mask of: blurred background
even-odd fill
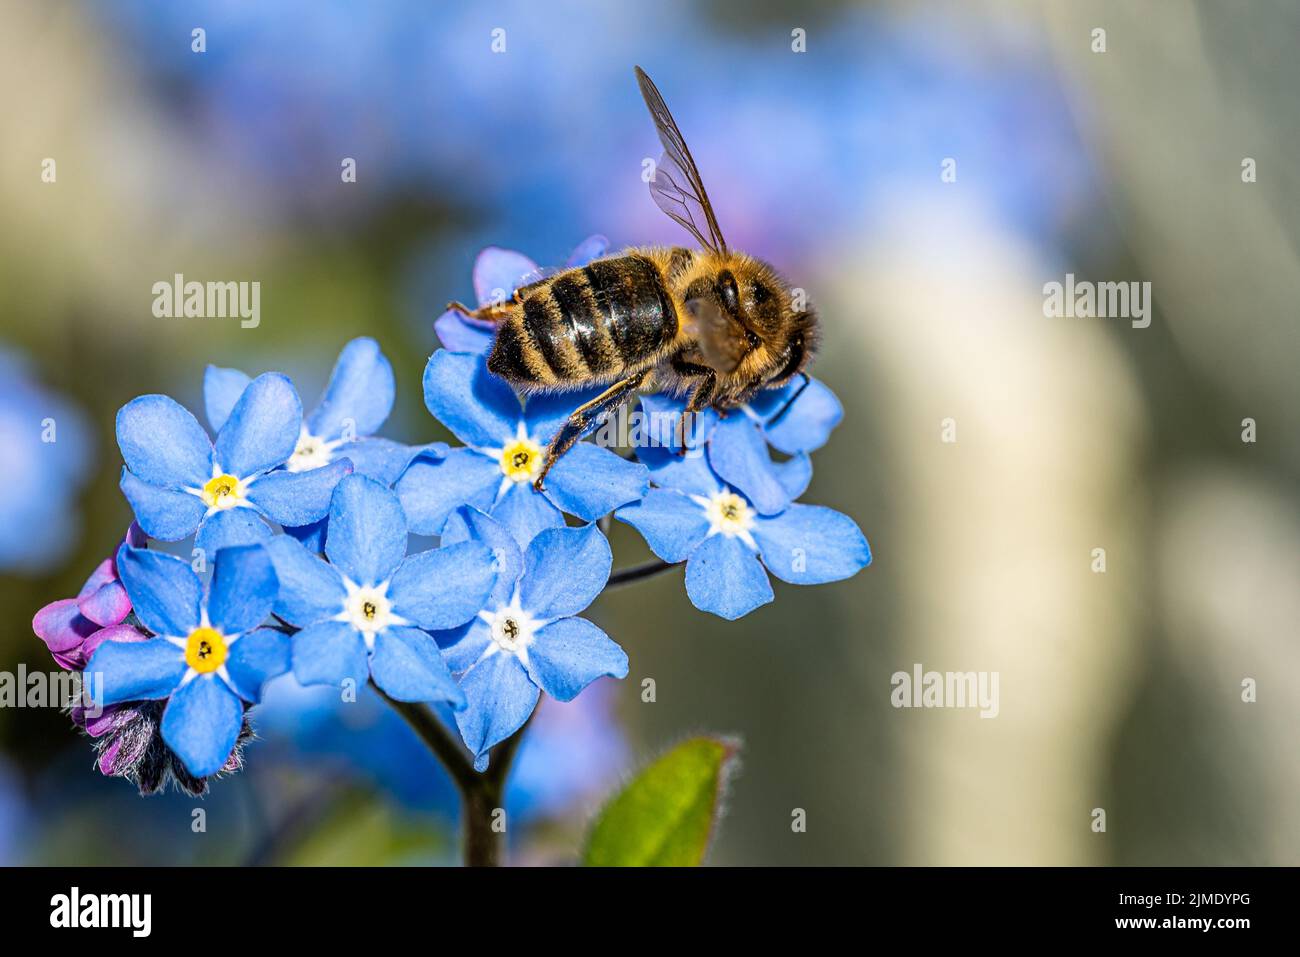
[[[419,383],[443,303],[471,296],[470,267],[480,247],[495,243],[555,264],[591,232],[621,245],[686,239],[648,198],[640,165],[660,152],[630,70],[638,62],[656,79],[686,133],[730,244],[770,260],[820,305],[827,347],[816,369],[847,409],[804,497],[852,514],[872,542],[875,564],[850,581],[811,589],[776,584],[777,601],[733,624],[694,611],[677,572],[601,598],[589,614],[629,651],[629,680],[602,682],[570,705],[544,705],[510,786],[515,861],[571,861],[585,820],[630,770],[692,731],[742,735],[743,760],[710,861],[721,864],[1294,864],[1300,862],[1300,587],[1299,177],[1299,8],[1290,2],[885,2],[441,3],[293,0],[272,4],[0,0],[0,476],[0,671],[54,667],[28,623],[42,604],[73,595],[129,523],[112,428],[116,409],[138,393],[165,392],[198,411],[205,364],[289,372],[309,405],[347,339],[374,335],[395,365],[399,402],[383,434],[412,443],[447,437],[422,408]],[[0,861],[8,863],[407,863],[455,861],[454,792],[405,727],[372,699],[346,706],[284,678],[269,689],[245,773],[216,783],[206,798],[207,833],[191,832],[193,798],[146,798],[95,771],[89,742],[56,710],[0,708]],[[154,318],[151,286],[173,277],[261,281],[261,324]],[[1093,281],[1150,281],[1155,308],[1149,329],[1118,320],[1045,318],[1042,286],[1069,273]],[[999,672],[1000,715],[890,707],[891,675],[918,663],[928,670]],[[620,524],[611,535],[618,565],[646,557],[638,536]],[[645,677],[656,679],[657,702],[640,701]]]

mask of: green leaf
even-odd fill
[[[583,861],[586,866],[698,866],[702,861],[720,812],[726,786],[740,744],[734,739],[699,737],[684,741],[644,769],[602,809],[589,835]]]

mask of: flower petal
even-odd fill
[[[335,458],[348,458],[353,464],[354,474],[360,474],[372,478],[386,486],[391,486],[415,457],[422,454],[438,457],[446,454],[447,446],[443,443],[434,443],[424,446],[410,446],[387,439],[371,436],[346,443],[335,450]]]
[[[310,552],[317,555],[323,554],[328,525],[327,518],[304,526],[284,526],[283,531],[299,542]]]
[[[531,714],[537,703],[539,691],[516,656],[497,652],[482,660],[467,672],[461,680],[460,686],[466,697],[466,708],[456,713],[456,722],[464,742],[475,755],[475,769],[481,771],[487,768],[489,750],[521,727]]]
[[[688,561],[685,575],[688,597],[697,608],[728,620],[734,620],[773,600],[773,593],[767,575],[757,557],[739,539],[723,535],[713,535],[697,548]]]
[[[441,532],[440,542],[444,547],[468,541],[479,541],[491,550],[497,578],[489,597],[489,602],[494,605],[507,603],[513,593],[515,585],[523,571],[523,553],[514,535],[501,523],[476,508],[462,507],[451,514]]]
[[[302,414],[301,402],[290,380],[280,373],[266,373],[255,378],[242,393],[217,436],[215,445],[216,461],[226,473],[243,478],[268,470],[285,462],[293,452],[300,434]]]
[[[539,532],[549,528],[563,527],[565,523],[562,513],[544,493],[537,492],[530,482],[511,483],[504,496],[491,509],[490,515],[509,530],[521,546],[526,547]]]
[[[850,517],[826,507],[796,504],[778,516],[757,519],[751,533],[762,550],[763,561],[769,571],[784,581],[796,584],[818,584],[848,578],[871,562],[871,552],[865,537]]]
[[[363,476],[349,475],[337,484],[330,506],[329,529],[325,547],[327,558],[346,576],[359,585],[373,586],[389,579],[406,554],[408,536],[405,516],[396,494],[385,486]]]
[[[539,534],[525,551],[525,570],[520,585],[520,605],[536,618],[551,619],[574,615],[586,608],[600,593],[607,583],[612,562],[611,551],[605,536],[593,524],[577,528],[550,529]]]
[[[249,545],[223,549],[216,553],[207,603],[208,618],[213,627],[227,635],[238,635],[256,628],[270,615],[275,602],[278,589],[278,581],[270,556],[262,545]]]
[[[537,263],[521,253],[489,245],[477,255],[473,270],[473,283],[479,305],[503,301],[510,298],[521,281],[538,270]]]
[[[82,615],[76,599],[61,599],[46,605],[37,612],[32,621],[33,630],[63,667],[76,669],[83,643],[100,628],[95,622]]]
[[[798,453],[783,462],[774,463],[773,468],[777,479],[784,488],[791,501],[800,497],[807,489],[812,477],[812,466],[810,457],[805,453]]]
[[[553,465],[546,479],[547,496],[562,510],[588,521],[593,521],[621,506],[640,499],[649,487],[649,472],[642,464],[624,459],[609,449],[583,442],[575,445]]]
[[[641,442],[637,445],[654,447],[680,454],[682,446],[679,421],[685,410],[685,401],[662,394],[641,395],[640,403],[643,420],[641,424]],[[719,420],[718,414],[711,408],[707,408],[688,419],[685,437],[685,448],[690,449],[701,449]]]
[[[268,540],[273,536],[270,528],[255,509],[239,507],[216,512],[204,521],[195,540],[195,548],[212,557],[221,549],[244,545],[258,544]]]
[[[388,695],[396,700],[424,702],[447,701],[457,708],[465,707],[465,696],[451,675],[434,640],[423,632],[413,628],[385,628],[375,635],[375,650],[371,662],[371,672],[377,685]]]
[[[295,678],[303,685],[323,684],[337,687],[350,680],[354,688],[360,688],[369,676],[368,654],[365,642],[360,632],[348,623],[339,621],[320,621],[298,632],[292,639],[292,668]]]
[[[492,459],[466,448],[452,448],[443,457],[417,456],[396,483],[395,488],[412,532],[422,535],[437,535],[452,512],[464,504],[485,510],[492,507],[502,476],[499,465]]]
[[[573,391],[540,393],[527,397],[524,409],[524,419],[527,431],[531,438],[543,446],[547,445],[576,409],[603,393],[606,386],[597,386]],[[598,427],[593,423],[592,430]]]
[[[117,414],[116,425],[117,441],[127,467],[141,480],[152,485],[167,487],[199,487],[211,477],[212,444],[202,427],[191,413],[168,396],[146,394],[126,404]]]
[[[304,472],[275,471],[257,478],[248,489],[248,499],[264,511],[272,520],[283,526],[301,527],[318,521],[326,516],[334,489],[342,478],[352,473],[352,463],[347,459],[338,459],[323,467]]]
[[[743,414],[734,414],[721,421],[713,431],[707,446],[709,464],[718,476],[745,495],[761,514],[772,514],[782,511],[791,501],[783,484],[779,481],[768,451],[767,443],[759,426]]]
[[[233,688],[245,700],[255,703],[259,701],[262,688],[267,681],[288,671],[291,665],[291,642],[289,636],[280,631],[269,628],[259,628],[240,637],[230,645],[229,654],[225,664]]]
[[[444,661],[453,674],[459,675],[469,670],[482,658],[484,653],[492,643],[490,627],[480,618],[476,617],[467,624],[454,629],[436,632],[432,635],[441,650]]]
[[[486,362],[482,356],[438,350],[432,355],[426,367],[423,382],[425,403],[430,413],[464,443],[472,446],[497,447],[515,437],[521,416],[521,406],[515,394],[504,381],[488,372]]]
[[[118,624],[103,628],[91,635],[81,649],[88,660],[103,642],[110,641],[138,642],[152,640],[134,626],[127,624]]]
[[[575,247],[565,264],[565,268],[576,268],[581,267],[602,256],[608,251],[610,242],[603,234],[593,234],[585,239]]]
[[[563,618],[540,629],[528,647],[528,672],[533,681],[544,691],[561,702],[571,701],[591,682],[602,676],[625,678],[628,672],[627,654],[597,626],[582,618]]]
[[[137,617],[152,633],[175,637],[185,637],[200,624],[201,584],[190,565],[177,557],[159,552],[122,545],[118,552],[117,567]]]
[[[238,696],[213,674],[198,676],[175,693],[166,707],[161,724],[163,739],[192,775],[199,777],[215,774],[221,770],[233,750],[242,726],[243,705]]]
[[[439,340],[444,348],[450,351],[483,354],[489,351],[494,340],[494,326],[488,322],[469,319],[456,310],[447,310],[435,322],[435,330]]]
[[[343,609],[346,596],[346,592],[338,571],[320,557],[312,553],[295,538],[288,536],[276,536],[265,547],[274,567],[279,586],[273,609],[274,613],[295,626],[305,627],[323,619],[331,618]]]
[[[722,484],[710,467],[703,448],[695,448],[683,455],[659,446],[638,447],[637,458],[649,468],[651,481],[658,486],[696,495],[711,496],[721,488]]]
[[[799,392],[803,385],[802,379],[791,382],[781,389],[762,392],[750,406],[767,421],[764,428],[768,441],[777,449],[788,454],[813,451],[825,444],[831,432],[843,418],[843,407],[832,391],[819,380],[810,378],[806,388]],[[786,404],[798,392],[798,397],[786,409]]]
[[[101,587],[114,581],[116,577],[113,561],[111,557],[103,560],[92,572],[83,585],[76,597],[82,599],[87,597],[98,591]]]
[[[710,524],[701,507],[686,496],[676,491],[663,489],[651,489],[641,501],[618,509],[614,518],[633,526],[641,533],[650,548],[661,560],[674,563],[684,561],[707,536]]]
[[[320,404],[308,417],[308,430],[316,436],[332,440],[348,434],[352,438],[372,435],[381,427],[391,411],[395,396],[395,382],[392,366],[373,338],[359,337],[348,342],[341,351]]]
[[[205,370],[203,387],[206,414],[210,427],[214,433],[219,433],[242,394],[252,380],[247,374],[239,370],[208,365]]]
[[[125,701],[166,698],[176,689],[187,669],[182,650],[161,637],[138,642],[106,641],[101,643],[87,664],[85,678],[97,704],[105,706]]]
[[[102,627],[119,624],[131,612],[130,601],[120,581],[112,580],[102,585],[93,592],[78,599],[78,607],[84,616]]]
[[[203,520],[206,508],[199,497],[188,492],[146,483],[124,466],[120,481],[120,488],[133,510],[137,523],[147,535],[161,541],[178,541],[192,535]]]
[[[463,542],[411,555],[403,561],[392,576],[387,596],[391,602],[394,613],[424,629],[447,629],[463,624],[482,610],[497,578],[496,564],[490,547],[478,542]]]

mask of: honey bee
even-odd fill
[[[535,486],[541,490],[547,470],[580,438],[637,391],[651,388],[687,398],[687,416],[711,407],[723,414],[750,401],[759,390],[782,387],[800,375],[807,386],[805,369],[815,350],[818,326],[815,313],[796,300],[789,286],[767,263],[727,247],[694,160],[679,129],[656,86],[639,66],[635,75],[665,151],[649,184],[654,203],[696,239],[701,247],[637,247],[526,283],[507,301],[472,310],[454,301],[448,308],[497,325],[487,367],[524,393],[560,391],[609,384],[600,395],[576,409],[551,442]]]

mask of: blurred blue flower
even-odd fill
[[[21,358],[0,348],[0,448],[4,449],[4,494],[0,496],[0,570],[27,573],[40,572],[55,566],[75,543],[80,523],[74,500],[88,477],[92,442],[81,413],[61,397],[41,387],[31,377]]]
[[[594,624],[578,615],[600,594],[608,580],[612,557],[607,541],[596,526],[548,528],[536,534],[523,551],[519,534],[476,508],[460,508],[445,525],[443,542],[480,541],[494,551],[500,575],[483,612],[465,626],[435,635],[467,698],[467,708],[454,716],[463,740],[475,756],[475,768],[486,769],[489,750],[524,724],[534,710],[541,689],[560,701],[570,701],[599,676],[626,677],[628,664],[625,652]]]
[[[973,13],[936,21],[919,8],[842,5],[826,10],[810,55],[773,57],[766,30],[743,31],[683,0],[649,6],[509,0],[493,5],[495,22],[508,26],[509,55],[492,56],[488,21],[473,5],[377,5],[362,15],[341,0],[293,0],[254,7],[207,1],[182,6],[157,0],[122,0],[104,14],[104,29],[126,41],[124,57],[170,97],[185,135],[224,168],[238,167],[260,199],[256,212],[283,216],[305,206],[341,217],[409,196],[442,193],[445,201],[473,205],[475,222],[490,223],[496,235],[528,235],[550,243],[594,221],[635,242],[682,242],[682,233],[645,198],[640,163],[660,151],[629,74],[634,51],[656,51],[647,67],[663,88],[701,169],[730,244],[790,267],[818,260],[881,216],[903,191],[934,190],[943,158],[961,158],[963,193],[1022,231],[1047,241],[1059,234],[1062,213],[1086,208],[1095,183],[1050,52],[1030,29],[984,30],[970,43]],[[353,156],[366,185],[363,195],[338,190],[338,160]],[[188,32],[199,24],[209,33],[207,53],[191,53]],[[495,147],[504,129],[528,156]],[[773,129],[783,130],[779,149],[771,148]]]
[[[464,504],[485,510],[510,526],[525,544],[540,531],[563,525],[562,510],[590,522],[641,496],[649,484],[645,467],[590,443],[577,443],[550,468],[543,493],[532,484],[542,469],[545,446],[581,400],[569,394],[535,396],[524,405],[504,381],[488,372],[483,356],[439,350],[431,356],[424,375],[425,403],[431,413],[466,445],[442,456],[418,455],[395,485],[412,530],[423,535],[439,534],[450,513]]]
[[[452,678],[434,641],[422,629],[446,629],[462,624],[481,611],[497,578],[492,553],[481,543],[465,542],[407,556],[408,534],[406,519],[396,495],[384,485],[363,476],[351,475],[339,482],[331,503],[325,562],[290,536],[280,536],[266,544],[281,585],[273,609],[284,620],[302,629],[293,638],[293,674],[301,683],[339,685],[350,679],[354,689],[369,677],[392,698],[405,701],[446,701],[463,708],[464,696]]]
[[[33,832],[30,810],[24,797],[21,778],[4,758],[0,756],[0,866],[8,867],[17,864],[27,839]]]
[[[549,273],[522,253],[489,245],[478,254],[473,269],[473,282],[478,306],[502,302],[511,298],[517,289]],[[488,322],[467,317],[457,310],[447,310],[434,322],[438,337],[444,348],[453,351],[487,354],[493,342],[495,326]],[[610,245],[604,236],[596,234],[587,238],[573,250],[562,269],[579,268],[604,255]]]
[[[269,684],[257,713],[259,735],[276,756],[337,781],[340,775],[368,781],[413,811],[434,813],[453,822],[459,811],[459,794],[448,774],[401,717],[367,688],[353,701],[341,702],[337,691],[320,686],[305,688],[290,678]],[[612,711],[617,684],[611,679],[598,679],[571,703],[543,697],[518,752],[506,784],[505,805],[512,821],[521,822],[557,817],[579,802],[600,798],[620,778],[630,758],[626,739]],[[436,713],[455,731],[454,714],[448,707],[435,706]]]
[[[120,484],[141,528],[152,538],[175,542],[198,531],[198,547],[214,552],[218,543],[203,535],[202,528],[212,516],[227,510],[249,508],[284,526],[305,526],[325,516],[334,487],[352,468],[350,460],[342,459],[312,470],[298,473],[279,468],[293,456],[300,432],[302,416],[300,399],[288,377],[268,372],[249,383],[224,419],[214,444],[192,414],[166,395],[148,395],[133,399],[117,415],[117,438],[125,463]],[[223,534],[238,522],[223,526]]]
[[[161,721],[162,738],[196,778],[214,774],[226,765],[243,727],[244,701],[258,702],[263,683],[289,668],[289,640],[281,631],[259,627],[271,613],[277,590],[277,578],[269,556],[260,545],[219,550],[207,593],[189,564],[176,557],[123,544],[117,555],[117,568],[138,619],[157,636],[140,642],[104,641],[94,653],[86,668],[96,703],[105,706],[130,701],[169,699]]]
[[[775,514],[764,515],[738,490],[720,479],[703,456],[681,456],[660,446],[641,449],[638,455],[650,465],[654,488],[639,502],[616,510],[615,517],[638,529],[656,556],[669,563],[687,562],[685,580],[688,596],[696,607],[732,621],[774,599],[768,573],[792,584],[819,584],[848,578],[870,563],[871,555],[866,539],[851,518],[825,507],[792,504]]]

